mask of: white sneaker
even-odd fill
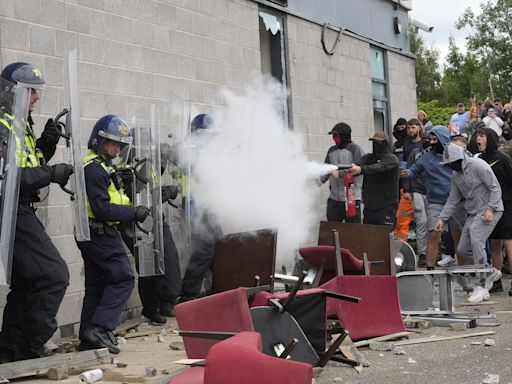
[[[451,255],[441,254],[442,258],[441,260],[437,262],[437,265],[442,267],[446,267],[455,263],[455,257],[454,259]]]
[[[483,287],[479,286],[476,286],[473,291],[468,298],[468,302],[473,303],[480,303],[480,302],[489,300],[490,296],[488,290]]]
[[[500,271],[495,268],[493,268],[493,272],[490,273],[485,279],[485,288],[488,292],[492,287],[494,282],[500,279],[502,275],[501,271]]]

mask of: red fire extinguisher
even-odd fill
[[[345,172],[343,181],[344,181],[345,190],[346,198],[346,217],[355,217],[357,212],[356,211],[356,192],[354,182],[354,178],[352,174]]]

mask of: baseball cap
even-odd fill
[[[389,143],[389,137],[387,133],[385,132],[376,132],[373,136],[373,137],[368,140],[373,141],[388,141]]]

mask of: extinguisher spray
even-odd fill
[[[355,217],[357,212],[356,211],[356,192],[353,175],[345,171],[343,179],[344,183],[346,198],[346,217]]]

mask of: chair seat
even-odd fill
[[[400,309],[396,276],[339,276],[320,286],[321,288],[343,294],[359,297],[363,300],[359,303],[346,302],[329,298],[327,300],[327,316],[336,315],[353,341],[382,336],[405,331]]]

